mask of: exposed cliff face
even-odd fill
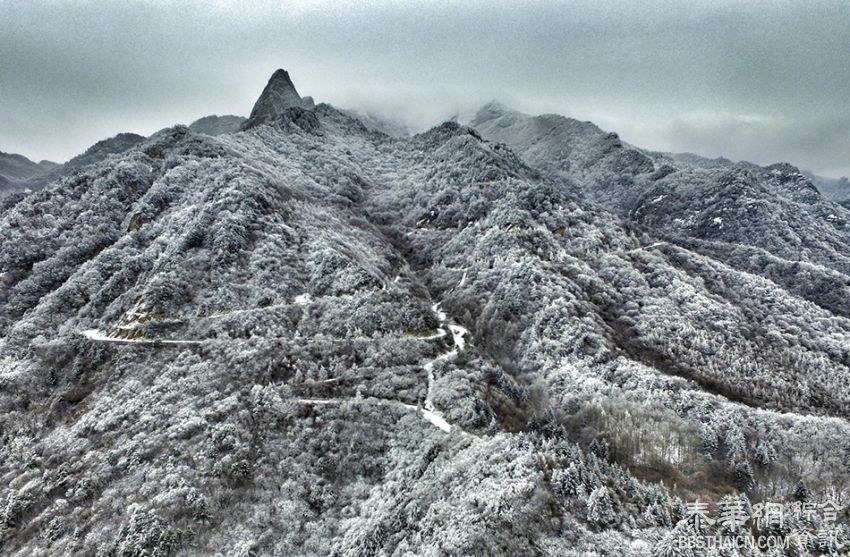
[[[513,555],[644,555],[667,551],[687,515],[684,502],[792,497],[802,479],[813,502],[846,492],[850,444],[850,321],[841,312],[841,266],[850,249],[835,242],[841,228],[813,226],[793,261],[793,238],[810,217],[785,214],[822,203],[791,167],[708,170],[628,146],[592,125],[549,116],[531,121],[493,106],[472,128],[449,122],[410,138],[392,138],[327,105],[306,107],[285,72],[276,72],[241,133],[199,133],[191,127],[171,127],[57,181],[0,212],[0,544],[9,555]],[[713,191],[717,197],[699,203],[700,221],[683,233],[662,213],[645,209],[652,175],[682,201]],[[760,245],[753,228],[713,231],[712,210],[748,211],[745,199],[754,199],[759,216],[746,226],[770,226],[781,256]],[[769,261],[758,274],[735,266],[757,256]],[[816,532],[820,523],[794,523],[795,531]]]
[[[278,118],[291,108],[312,108],[313,104],[312,98],[308,97],[302,98],[298,93],[287,71],[278,68],[273,74],[253,108],[248,120],[243,126],[247,129],[265,123],[271,122]]]

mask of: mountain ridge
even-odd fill
[[[44,160],[37,163],[29,159],[22,155],[11,153],[5,153],[0,150],[0,195],[5,191],[15,191],[27,189],[27,182],[33,178],[51,171],[58,165],[50,161]]]
[[[502,124],[529,127],[514,135],[448,122],[408,138],[391,138],[328,104],[274,106],[241,132],[212,135],[175,125],[46,186],[0,214],[0,411],[6,417],[0,459],[3,550],[13,555],[234,554],[383,555],[668,555],[688,518],[686,503],[698,499],[721,505],[793,498],[802,484],[812,502],[847,493],[846,463],[850,457],[850,323],[833,286],[846,278],[838,225],[811,226],[808,261],[790,257],[796,229],[782,222],[786,212],[819,203],[789,167],[712,172],[673,168],[702,181],[688,188],[668,177],[669,196],[716,190],[726,202],[756,195],[765,222],[782,234],[775,245],[747,239],[750,229],[733,229],[724,242],[694,226],[681,235],[657,213],[638,211],[652,191],[618,193],[617,187],[645,187],[665,163],[596,128],[548,117],[530,124],[516,115]],[[785,267],[826,279],[824,290],[798,290]],[[543,144],[539,129],[561,132],[565,141]],[[825,522],[789,525],[794,532],[813,532]],[[773,265],[745,265],[757,253]],[[514,138],[517,148],[489,139]],[[711,227],[713,211],[699,217]]]

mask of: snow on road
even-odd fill
[[[152,345],[156,346],[163,345],[193,345],[200,344],[202,341],[192,340],[179,340],[157,339],[148,339],[144,338],[136,339],[129,339],[111,336],[105,332],[98,329],[87,329],[79,332],[84,336],[90,340],[97,342],[106,342],[120,344],[133,344]]]
[[[299,295],[294,298],[294,302],[295,304],[304,306],[313,303],[313,299],[309,293],[305,293]]]
[[[434,412],[434,411],[423,408],[418,408],[413,405],[402,403],[403,406],[410,409],[420,411],[425,419],[435,426],[447,433],[451,431],[452,427],[440,414]]]
[[[424,409],[420,409],[425,419],[440,429],[447,433],[451,431],[452,427],[440,414]]]
[[[431,335],[420,337],[416,337],[422,340],[434,340],[445,337],[448,334],[444,328],[440,328],[437,332]]]
[[[115,335],[99,329],[86,329],[78,332],[93,342],[102,342],[120,344],[133,344],[154,346],[171,345],[188,345],[201,344],[200,340],[180,340],[141,338],[127,338]],[[133,307],[125,312],[112,329],[131,334],[139,332],[139,327],[145,320],[153,320],[154,316],[143,310],[143,301],[138,301]],[[161,322],[174,322],[174,320],[167,320],[157,316],[156,321]]]
[[[457,356],[459,352],[465,348],[465,336],[470,333],[466,328],[455,324],[448,324],[448,328],[452,335],[454,348],[437,356],[423,365],[423,369],[427,372],[427,388],[425,400],[422,408],[396,400],[384,399],[381,401],[399,405],[407,409],[415,410],[421,413],[425,420],[446,433],[452,432],[453,427],[434,406],[432,398],[433,394],[433,387],[435,382],[434,369],[436,362],[452,359]],[[447,314],[440,309],[440,303],[435,303],[431,308],[440,323],[440,328],[437,333],[426,337],[418,337],[424,340],[430,340],[444,337],[448,334],[446,328]],[[362,402],[367,399],[349,397],[347,398],[321,399],[297,399],[299,403],[317,405],[326,405],[339,404],[345,401],[358,401]],[[324,380],[329,383],[335,379]],[[461,434],[467,434],[462,429]]]
[[[447,314],[440,309],[440,302],[433,304],[431,309],[438,319],[441,324],[445,322],[447,318]]]
[[[433,403],[433,389],[435,381],[434,372],[434,367],[437,361],[443,361],[455,358],[460,350],[465,349],[465,341],[464,336],[468,334],[468,330],[461,326],[453,324],[449,324],[448,326],[453,338],[454,348],[451,350],[438,356],[422,366],[427,373],[427,388],[423,414],[433,424],[443,429],[443,424],[448,428],[444,431],[449,431],[451,427],[444,419],[441,414],[435,407]],[[447,314],[440,309],[440,303],[437,303],[432,306],[432,310],[440,322],[441,330],[445,332],[445,323],[447,320]]]
[[[427,373],[428,386],[423,408],[398,401],[385,399],[384,402],[400,405],[405,408],[419,411],[428,422],[446,433],[451,432],[453,426],[444,419],[442,415],[434,406],[432,399],[434,381],[434,367],[436,362],[452,359],[465,347],[465,337],[470,332],[460,325],[448,324],[448,329],[451,333],[454,345],[453,349],[439,355],[425,363],[423,367]],[[79,332],[91,341],[121,344],[133,344],[153,346],[172,345],[194,345],[203,342],[196,340],[177,340],[138,338],[134,339],[117,337],[99,329],[88,329]],[[424,340],[433,340],[445,337],[448,333],[446,328],[447,314],[440,309],[440,303],[435,303],[431,308],[440,323],[440,327],[436,333],[425,337],[418,337]],[[365,401],[361,398],[351,397],[347,398],[317,399],[297,399],[298,403],[316,405],[329,405],[340,404],[344,401]],[[134,318],[146,317],[134,307],[127,315],[127,324],[123,323],[118,328],[129,330],[134,328]],[[307,305],[313,303],[312,297],[306,293],[295,297],[294,302],[299,305]],[[326,383],[338,381],[339,377],[320,381]]]
[[[465,341],[464,337],[470,332],[465,328],[461,326],[452,324],[449,327],[453,336],[453,340],[456,347],[460,350],[464,350],[465,346]]]
[[[432,411],[409,404],[397,401],[384,399],[380,402],[390,403],[412,410],[420,412],[427,421],[448,434],[451,430],[452,426],[438,414]],[[360,399],[352,397],[351,398],[333,399],[297,399],[298,403],[313,405],[337,405],[346,402],[366,402],[368,399]]]
[[[667,245],[667,242],[657,242],[650,245],[644,246],[640,246],[640,247],[625,251],[624,253],[633,253],[644,250],[647,250]]]

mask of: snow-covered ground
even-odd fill
[[[299,295],[294,298],[294,303],[298,305],[308,305],[313,303],[313,299],[309,293],[305,293]]]
[[[465,346],[465,341],[464,337],[468,334],[468,330],[460,325],[451,324],[449,327],[452,333],[454,343],[458,350],[464,350]]]

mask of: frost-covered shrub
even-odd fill
[[[144,511],[136,509],[132,513],[127,521],[116,534],[114,540],[98,548],[96,557],[140,557],[148,555],[152,557],[167,557],[175,554],[179,547],[184,534],[181,530],[171,528],[166,521],[151,511]]]

